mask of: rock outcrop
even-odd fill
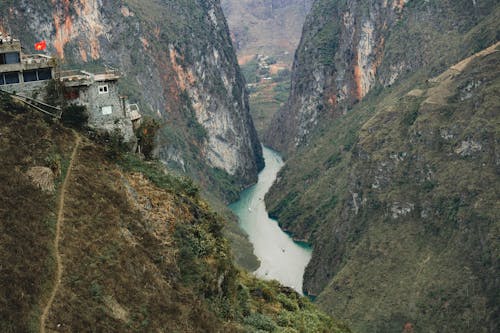
[[[424,2],[415,3],[407,0],[379,0],[375,1],[351,0],[342,2],[327,0],[316,0],[305,23],[301,42],[295,55],[292,77],[291,92],[288,104],[276,115],[263,141],[279,150],[291,152],[306,144],[323,118],[337,117],[346,113],[376,87],[389,87],[402,77],[425,66],[433,65],[435,70],[443,69],[466,55],[462,52],[450,51],[456,43],[461,33],[470,29],[493,7],[494,1],[475,2],[465,1],[450,3],[446,1],[438,2],[435,6]],[[448,55],[441,58],[439,65],[437,59],[444,54]],[[487,43],[478,47],[488,47]],[[468,41],[469,45],[474,41]]]

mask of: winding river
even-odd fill
[[[278,172],[284,164],[279,153],[263,146],[263,151],[265,162],[265,167],[259,175],[257,184],[242,192],[240,200],[230,205],[230,209],[239,217],[240,226],[246,231],[253,246],[255,255],[259,258],[261,265],[253,274],[264,279],[274,279],[302,294],[302,289],[304,270],[310,259],[312,254],[310,247],[294,241],[289,235],[282,231],[275,220],[269,218],[264,201],[264,197],[272,185],[277,176]]]

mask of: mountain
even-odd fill
[[[490,19],[489,24],[479,24],[488,16],[494,18],[491,12],[496,10],[496,1],[437,1],[430,3],[426,1],[387,0],[373,1],[326,1],[314,1],[310,14],[306,20],[302,37],[294,60],[290,98],[287,104],[274,118],[263,141],[282,151],[290,152],[307,143],[318,123],[324,118],[338,117],[348,112],[372,90],[388,87],[417,70],[427,68],[432,74],[436,74],[463,58],[490,45],[497,37],[497,31]]]
[[[267,142],[287,153],[288,159],[266,199],[271,215],[279,220],[280,225],[299,239],[306,239],[314,245],[313,257],[305,272],[304,287],[322,308],[349,323],[355,332],[492,332],[498,330],[499,268],[498,253],[500,166],[499,153],[500,63],[498,22],[500,18],[500,7],[496,1],[336,1],[318,0],[313,4],[294,63],[291,94],[287,107],[281,109],[266,137]]]
[[[159,119],[162,124],[161,132],[158,138],[156,155],[170,167],[193,177],[213,192],[217,192],[228,201],[234,200],[240,190],[256,181],[258,172],[263,166],[262,151],[248,110],[248,98],[243,78],[240,72],[224,16],[218,0],[187,0],[168,2],[156,0],[138,1],[133,0],[119,1],[15,1],[7,0],[0,3],[0,27],[2,31],[11,33],[22,40],[26,50],[36,41],[47,40],[48,50],[61,58],[61,68],[81,68],[90,70],[100,64],[117,68],[123,72],[122,91],[133,102],[139,102],[142,112]]]
[[[233,42],[238,56],[238,60],[245,76],[250,94],[250,109],[258,135],[262,137],[276,111],[286,102],[289,93],[290,77],[290,71],[295,50],[299,42],[303,24],[306,16],[312,4],[312,0],[222,0],[221,3],[228,22]]]
[[[232,262],[228,241],[223,237],[222,228],[225,223],[200,197],[198,188],[189,179],[176,177],[157,162],[144,162],[132,154],[125,154],[117,147],[85,136],[14,102],[8,97],[0,95],[0,157],[4,166],[0,172],[0,193],[3,199],[0,204],[0,332],[24,332],[237,332],[274,331],[304,332],[309,331],[346,333],[350,331],[318,310],[308,299],[277,283],[260,281],[236,269]]]
[[[257,54],[274,57],[280,60],[291,60],[294,52],[300,39],[303,23],[312,3],[312,0],[266,0],[262,1],[256,0],[221,0],[222,6],[227,18],[231,33],[239,59],[240,64],[245,64]]]

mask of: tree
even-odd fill
[[[160,127],[159,123],[155,119],[151,118],[145,118],[137,130],[137,134],[136,135],[138,139],[138,143],[140,148],[146,159],[151,159],[154,148],[154,144],[156,135]]]

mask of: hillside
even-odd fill
[[[5,167],[0,172],[0,193],[3,199],[0,208],[0,248],[2,255],[0,262],[0,332],[81,332],[86,331],[119,332],[251,332],[259,330],[269,332],[349,332],[314,307],[307,299],[276,283],[259,281],[233,267],[228,244],[221,232],[224,222],[200,199],[197,188],[188,179],[175,177],[155,162],[146,163],[131,155],[120,155],[112,147],[91,140],[2,97],[0,101],[0,157]]]
[[[248,108],[248,99],[243,78],[239,69],[227,26],[219,1],[181,0],[174,3],[155,0],[139,1],[134,0],[97,2],[85,0],[71,1],[15,1],[9,0],[0,2],[0,31],[10,32],[17,38],[21,39],[27,52],[31,52],[33,43],[43,39],[47,41],[48,52],[57,55],[61,60],[61,68],[82,68],[90,70],[103,65],[117,68],[126,75],[121,82],[122,94],[127,95],[132,102],[138,102],[142,112],[159,120],[162,126],[157,142],[155,154],[171,168],[191,176],[212,192],[229,201],[234,200],[241,189],[255,182],[263,163],[261,149]]]
[[[465,0],[456,1],[442,0],[437,1],[361,0],[338,1],[334,0],[318,0],[313,3],[310,13],[306,19],[302,36],[294,59],[290,97],[286,105],[275,115],[263,141],[267,144],[283,152],[293,152],[308,143],[318,125],[324,120],[339,117],[349,112],[355,104],[364,99],[370,91],[383,89],[407,78],[416,71],[424,69],[430,75],[436,75],[460,60],[489,46],[498,39],[498,29],[496,23],[500,14],[497,2],[492,0],[478,2]]]
[[[487,332],[496,332],[500,326],[498,315],[498,275],[500,270],[498,250],[500,180],[499,165],[500,54],[498,50],[500,7],[494,2],[471,3],[463,1],[409,2],[401,8],[386,8],[383,14],[379,2],[349,1],[316,1],[307,22],[292,74],[292,92],[287,109],[282,109],[266,139],[275,146],[288,153],[288,161],[266,199],[271,215],[278,219],[282,227],[301,239],[308,239],[314,246],[313,257],[305,273],[305,289],[315,296],[320,307],[350,323],[353,330],[359,332]],[[378,65],[372,76],[362,76],[371,84],[358,86],[355,74],[360,60],[358,46],[374,42],[384,40],[382,50],[373,47],[366,60]],[[361,22],[373,20],[372,38],[362,39]],[[356,18],[346,19],[354,5],[363,9]],[[349,22],[356,22],[360,30],[346,30]],[[387,20],[386,30],[377,30],[377,24]],[[328,20],[332,15],[346,20]],[[316,42],[332,49],[318,48]]]

